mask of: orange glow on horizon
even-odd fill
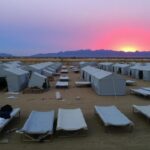
[[[122,51],[127,52],[136,52],[137,50],[137,48],[133,46],[123,46],[119,49]]]

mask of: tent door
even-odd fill
[[[89,80],[91,83],[91,76],[89,76]]]
[[[8,91],[8,87],[6,78],[4,77],[0,77],[0,91]]]
[[[84,81],[85,76],[83,71],[82,78]]]
[[[118,69],[118,74],[121,74],[121,68]]]
[[[114,72],[114,67],[112,67],[112,71]]]
[[[139,71],[139,79],[143,79],[143,71]]]

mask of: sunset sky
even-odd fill
[[[150,51],[150,0],[0,0],[0,53],[9,53],[17,55],[29,55],[37,53],[45,53],[63,51],[67,50],[88,49],[108,49],[128,51],[133,51],[137,50],[142,51]]]

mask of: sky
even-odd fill
[[[94,50],[99,49],[107,49],[127,51],[133,51],[137,50],[142,51],[150,51],[150,0],[0,0],[0,53],[9,53],[17,55],[29,55],[39,53],[46,53],[64,51],[69,50],[86,49],[90,49]]]

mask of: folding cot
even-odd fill
[[[75,83],[76,87],[87,87],[91,86],[91,82],[85,81],[76,81]]]
[[[112,126],[117,127],[131,127],[130,129],[134,128],[133,127],[133,122],[128,119],[117,107],[112,105],[113,106],[95,106],[95,111],[96,113],[103,122],[106,127]]]
[[[19,117],[20,117],[20,113],[21,109],[19,108],[13,108],[13,109],[10,115],[10,118],[6,119],[2,118],[0,118],[0,131],[2,131],[5,126],[14,118],[18,116]]]
[[[131,89],[131,92],[139,95],[146,96],[148,96],[146,97],[150,96],[150,91],[142,88],[138,88],[140,89]]]
[[[53,133],[54,116],[54,111],[41,112],[39,111],[32,111],[30,114],[23,127],[19,130],[16,132],[22,134],[24,138],[25,137],[27,138],[31,141],[42,141],[48,136],[52,135]],[[28,141],[27,139],[26,141]]]
[[[80,108],[72,109],[64,109],[60,108],[58,111],[57,125],[56,128],[57,131],[62,131],[70,133],[77,133],[77,132],[82,130],[83,131],[87,131],[88,128],[86,123],[82,112]]]
[[[136,84],[136,81],[132,80],[126,80],[126,85],[131,86]]]
[[[69,81],[69,77],[67,76],[60,76],[59,79],[59,81]]]
[[[133,108],[133,112],[138,113],[139,113],[145,116],[149,119],[150,119],[150,105],[141,106],[135,105],[133,105],[132,108]]]
[[[56,84],[56,88],[68,88],[69,85],[67,81],[63,82],[61,81],[57,81]]]

